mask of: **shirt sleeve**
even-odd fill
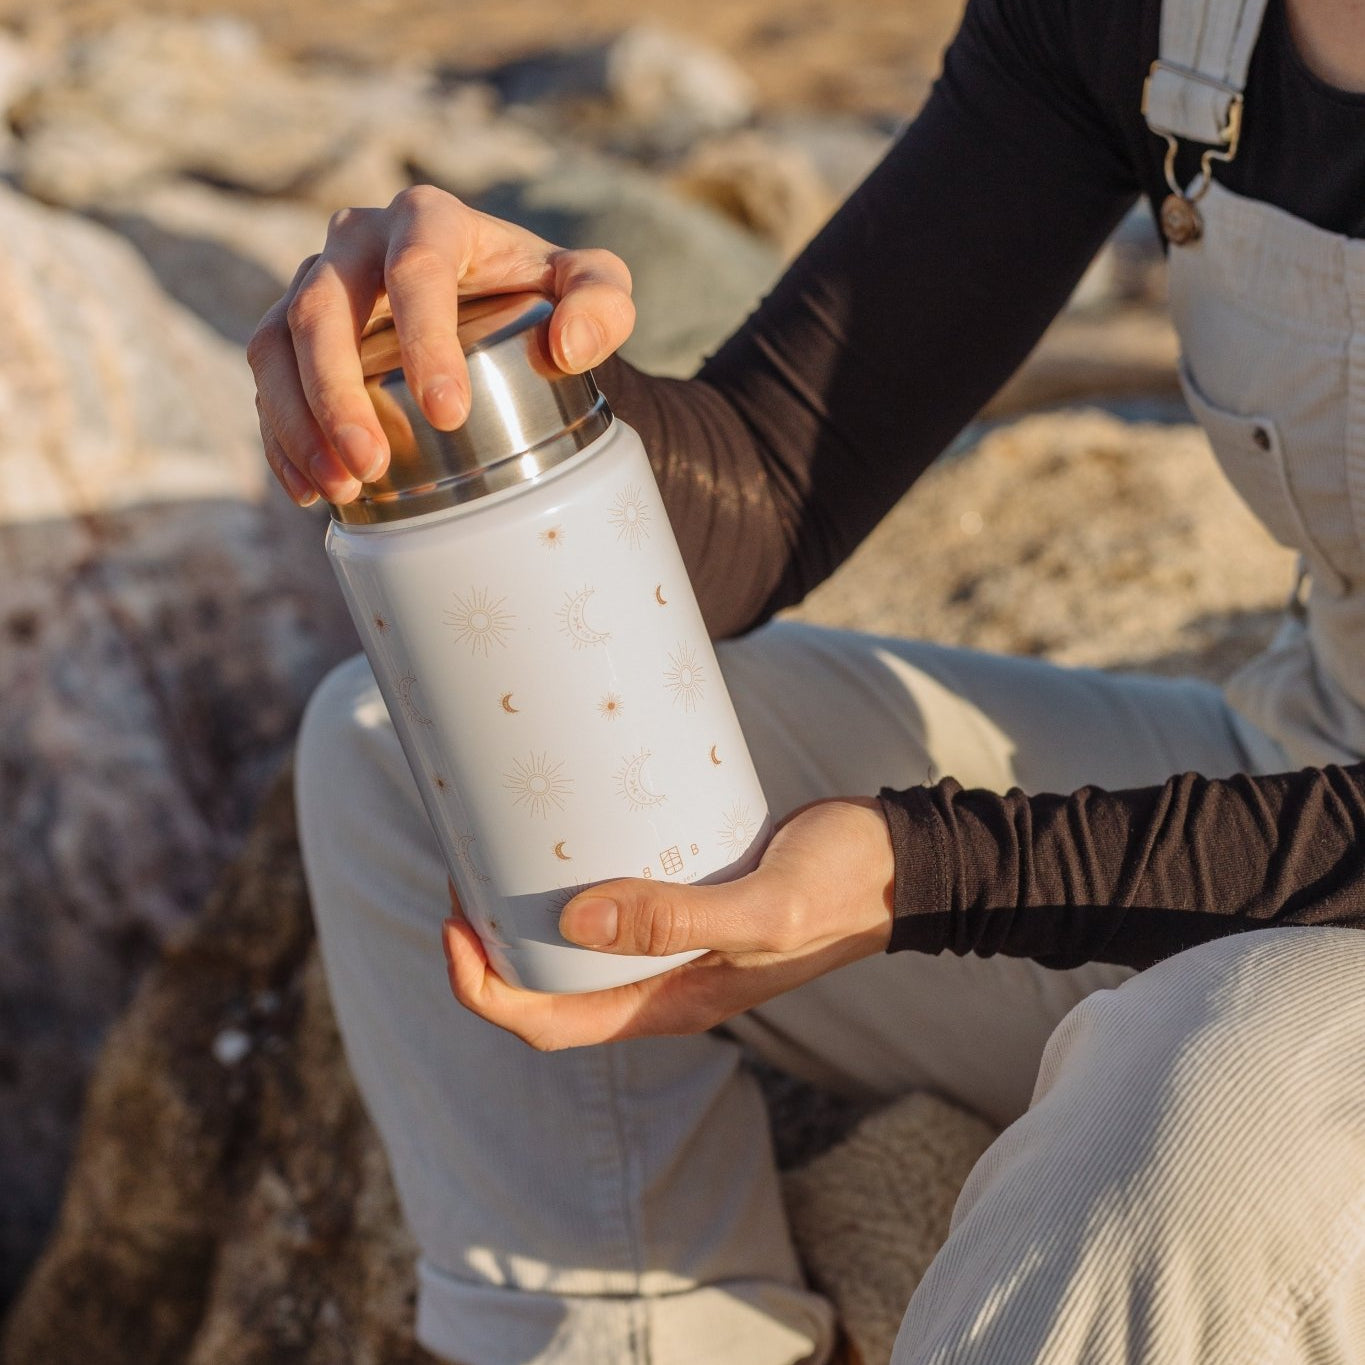
[[[955,782],[880,794],[896,854],[892,950],[1019,955],[1059,969],[1098,960],[1143,968],[1174,952],[1232,933],[1278,925],[1331,924],[1365,928],[1365,764],[1215,781],[1186,773],[1154,787],[1114,792],[1088,787],[1067,796],[965,790]]]
[[[1137,191],[1137,179],[1121,141],[1079,74],[1069,0],[972,0],[929,101],[881,162],[732,337],[688,381],[651,378],[614,359],[598,372],[612,407],[642,433],[708,625],[716,637],[742,633],[800,599],[835,569],[1025,358]]]

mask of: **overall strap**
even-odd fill
[[[1242,96],[1248,67],[1268,0],[1163,0],[1160,27],[1160,51],[1145,84],[1142,111],[1151,130],[1168,138],[1186,139],[1213,147],[1215,159],[1230,159],[1235,152],[1240,131]]]

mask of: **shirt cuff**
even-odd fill
[[[947,832],[930,788],[919,787],[898,791],[883,787],[877,795],[890,832],[894,860],[893,923],[887,952],[911,950],[937,955],[949,946],[951,923],[951,882]]]

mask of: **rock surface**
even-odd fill
[[[0,284],[7,303],[0,378],[0,488],[0,695],[0,1019],[0,1303],[11,1294],[41,1243],[58,1200],[86,1074],[104,1031],[167,936],[188,921],[237,847],[265,781],[287,747],[310,686],[350,639],[320,551],[321,526],[265,491],[247,372],[239,354],[164,296],[136,254],[119,237],[0,189]]]
[[[833,579],[815,591],[795,614],[805,619],[877,632],[904,634],[981,649],[1044,656],[1066,664],[1144,669],[1221,678],[1268,640],[1293,581],[1294,555],[1275,544],[1223,478],[1198,427],[1125,423],[1100,411],[1032,415],[991,432],[972,453],[936,464]]]
[[[483,210],[520,223],[562,246],[604,246],[621,256],[632,271],[638,323],[622,354],[645,369],[668,375],[689,375],[704,353],[740,322],[781,267],[773,249],[705,206],[687,201],[642,172],[595,157],[563,158],[550,173],[528,184],[497,189],[476,202]]]
[[[88,1098],[83,1134],[57,1232],[0,1339],[4,1365],[332,1365],[435,1365],[411,1340],[412,1250],[402,1227],[384,1159],[347,1073],[312,944],[311,923],[295,844],[291,788],[287,771],[276,782],[238,865],[195,922],[174,938],[110,1037]]]

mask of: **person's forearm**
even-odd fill
[[[895,915],[891,949],[1026,956],[1058,969],[1093,960],[1144,967],[1177,951],[1226,934],[1274,925],[1327,923],[1365,927],[1365,764],[1268,776],[1209,780],[1190,773],[1171,778],[1164,786],[1112,793],[1089,787],[1068,796],[966,791],[949,779],[935,786],[882,794],[896,859]]]

